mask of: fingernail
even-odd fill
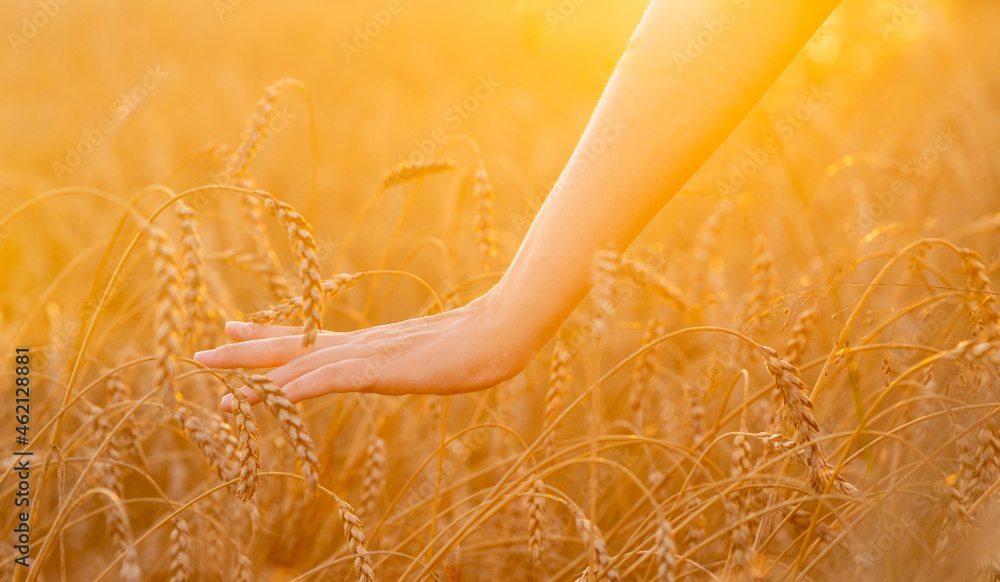
[[[232,394],[226,394],[222,399],[221,403],[223,407],[229,407],[231,401],[233,397]]]
[[[204,362],[212,351],[213,350],[206,350],[200,351],[195,353],[193,357],[194,360],[200,362]]]

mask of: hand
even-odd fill
[[[214,368],[275,368],[265,375],[280,388],[292,403],[332,393],[363,392],[393,395],[412,394],[432,394],[447,395],[486,389],[512,377],[527,365],[534,352],[502,323],[487,295],[466,306],[444,313],[347,333],[323,332],[308,352],[303,352],[301,328],[232,322],[226,324],[226,334],[237,342],[194,354],[195,361]],[[250,403],[255,404],[260,400],[252,389],[244,387]],[[222,406],[228,412],[232,395],[223,398]]]

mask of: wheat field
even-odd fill
[[[1000,5],[984,0],[846,0],[746,120],[625,253],[603,250],[594,257],[592,292],[523,373],[489,390],[456,396],[332,395],[292,405],[260,371],[210,370],[192,360],[193,353],[223,344],[228,320],[304,325],[306,345],[322,330],[348,331],[449,310],[474,300],[497,282],[568,158],[645,5],[642,0],[261,2],[7,0],[0,7],[9,50],[0,60],[0,359],[5,398],[0,423],[0,581],[615,580],[987,581],[1000,578],[1000,300],[1000,78],[993,41]],[[19,405],[21,378],[30,378],[30,412]],[[238,388],[245,384],[264,401],[252,407]],[[233,414],[218,405],[224,394],[234,394]]]

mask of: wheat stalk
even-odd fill
[[[655,535],[654,546],[657,570],[656,577],[657,582],[672,582],[676,581],[677,559],[677,549],[672,527],[669,521],[664,516],[657,519],[657,527]]]
[[[294,291],[287,281],[280,261],[271,243],[271,239],[267,228],[264,222],[264,203],[256,197],[247,196],[242,198],[241,205],[244,221],[250,226],[250,232],[256,251],[245,257],[240,257],[248,262],[244,265],[236,264],[241,268],[257,274],[266,280],[273,295],[283,300],[294,295]],[[244,177],[237,180],[240,185],[249,189],[257,189],[250,177]]]
[[[827,525],[823,523],[813,523],[813,514],[807,511],[794,511],[790,516],[790,522],[801,530],[806,531],[812,526],[813,532],[818,538],[827,543],[833,543],[837,536],[836,532]]]
[[[191,542],[190,533],[186,521],[176,517],[173,521],[173,527],[170,534],[170,575],[169,582],[186,582],[191,579]]]
[[[702,501],[698,496],[692,496],[687,503],[687,513],[692,513],[697,512],[695,518],[691,521],[685,534],[685,544],[689,549],[702,543],[707,535],[705,528],[707,523],[704,511],[701,507]]]
[[[460,582],[461,578],[462,564],[462,559],[461,544],[457,544],[453,550],[448,554],[443,563],[443,567],[445,574],[445,582]]]
[[[981,314],[981,318],[984,323],[984,333],[983,340],[988,341],[1000,341],[1000,312],[998,308],[1000,301],[992,290],[992,284],[986,267],[979,252],[964,247],[960,252],[960,257],[967,276],[969,288],[974,292],[972,300],[972,312]]]
[[[177,371],[177,357],[181,351],[180,340],[184,327],[184,314],[183,281],[175,251],[165,233],[157,227],[150,225],[147,229],[150,253],[153,257],[154,278],[159,288],[155,316],[155,344],[156,342],[154,385],[159,387],[165,401],[169,404],[177,402],[175,394],[175,378]]]
[[[821,493],[825,492],[828,482],[832,481],[833,489],[843,494],[863,499],[865,495],[839,474],[832,474],[831,468],[826,459],[825,451],[819,441],[819,426],[812,412],[814,405],[807,395],[807,388],[798,375],[798,371],[789,363],[780,359],[776,351],[763,345],[759,350],[764,357],[768,371],[774,377],[782,405],[779,414],[794,435],[795,442],[803,447],[802,458],[809,471],[809,481],[814,490]]]
[[[650,387],[657,365],[658,350],[654,347],[643,351],[635,360],[628,400],[626,408],[632,416],[632,421],[641,434],[645,425],[646,417],[645,413],[650,397]],[[650,320],[642,339],[642,347],[648,346],[652,341],[666,333],[665,322],[658,317]]]
[[[180,406],[175,412],[175,418],[189,439],[201,452],[209,466],[215,469],[221,481],[227,481],[230,477],[227,471],[229,462],[215,437],[205,424],[188,407]]]
[[[794,441],[790,440],[783,435],[775,433],[761,432],[755,434],[755,437],[761,440],[769,449],[779,453],[783,453],[794,450],[799,445]]]
[[[260,435],[255,417],[246,395],[240,390],[230,385],[230,392],[233,396],[231,406],[237,429],[237,438],[239,445],[239,452],[240,473],[236,494],[239,499],[247,503],[252,499],[260,483],[259,473],[261,464]]]
[[[741,417],[740,432],[735,435],[730,462],[730,475],[734,482],[740,482],[753,472],[753,466],[751,461],[752,451],[749,441],[746,435],[747,431],[745,420],[745,408],[744,413]],[[745,509],[748,498],[748,494],[745,492],[738,496],[739,505],[741,510]]]
[[[276,218],[285,229],[295,255],[302,287],[301,299],[304,322],[303,335],[303,347],[307,349],[315,343],[316,336],[322,325],[323,298],[321,274],[316,253],[316,246],[311,227],[302,215],[289,205],[261,191],[256,192],[263,197],[265,209]]]
[[[355,555],[354,564],[360,582],[376,582],[374,568],[368,547],[368,543],[363,531],[363,525],[360,519],[355,515],[352,507],[340,498],[335,496],[339,514],[343,526],[345,538],[348,542],[350,554]]]
[[[815,302],[810,308],[800,313],[792,327],[791,337],[786,344],[784,349],[785,359],[793,366],[797,366],[801,364],[802,358],[809,346],[813,326],[815,325],[820,315],[819,304]]]
[[[241,378],[255,391],[260,399],[265,405],[276,417],[283,431],[289,439],[297,461],[302,470],[307,493],[312,494],[318,485],[320,463],[316,454],[316,447],[294,405],[286,398],[278,387],[265,376],[257,374],[252,375],[240,374]]]
[[[545,428],[554,427],[557,418],[562,411],[565,401],[568,397],[571,377],[571,367],[572,355],[561,335],[558,336],[553,348],[549,377],[549,383],[545,398],[544,417]],[[547,435],[544,445],[545,457],[552,457],[555,453],[555,428]]]
[[[107,509],[106,521],[111,532],[111,539],[113,547],[119,552],[123,554],[120,570],[120,577],[123,582],[139,582],[142,574],[138,559],[138,555],[134,547],[131,529],[125,509],[119,498],[120,480],[110,486],[111,494],[111,506]]]
[[[749,315],[749,319],[743,327],[743,332],[750,337],[755,337],[762,329],[761,317],[753,312],[768,301],[775,295],[776,281],[776,259],[770,248],[767,238],[761,234],[757,234],[754,238],[754,257],[752,265],[751,290],[748,300],[746,311]]]
[[[941,499],[944,517],[934,552],[935,559],[939,559],[955,542],[960,541],[967,535],[976,522],[966,509],[964,505],[962,492],[956,486],[958,476],[950,475],[941,486],[942,492]]]
[[[181,235],[181,268],[184,278],[183,299],[185,316],[182,334],[184,344],[197,350],[197,341],[207,317],[204,299],[207,295],[205,280],[205,266],[201,240],[193,209],[179,201],[176,206],[176,213],[180,221]]]
[[[293,297],[275,305],[268,309],[249,315],[248,320],[254,323],[273,324],[279,324],[292,319],[304,316],[304,300],[300,297]],[[360,274],[341,274],[321,282],[322,296],[322,303],[335,298],[354,285],[361,276]]]
[[[258,152],[264,140],[267,128],[274,113],[274,107],[279,91],[289,83],[289,79],[282,79],[264,89],[263,95],[258,99],[255,109],[249,118],[242,136],[241,142],[229,160],[226,169],[227,174],[234,179],[245,176],[249,165]]]
[[[489,272],[489,259],[497,255],[497,234],[495,226],[494,190],[489,178],[484,162],[480,159],[473,178],[474,188],[474,230],[477,237],[480,254],[485,270]]]
[[[688,310],[689,304],[681,290],[669,280],[663,273],[655,271],[647,264],[638,258],[623,255],[620,260],[621,273],[644,289],[661,296],[671,301],[681,310]]]
[[[595,333],[601,336],[606,330],[608,321],[615,309],[616,284],[622,272],[621,263],[621,254],[609,246],[604,246],[594,252],[591,270],[591,280],[593,287],[591,294],[592,300],[592,319]]]
[[[237,558],[234,578],[236,582],[255,582],[255,576],[252,561],[245,555],[239,552]]]
[[[532,571],[538,573],[542,566],[542,560],[548,545],[545,529],[547,520],[546,515],[545,486],[541,479],[535,478],[532,482],[531,494],[528,500],[529,534],[529,553]]]
[[[112,447],[116,450],[126,451],[134,458],[138,459],[142,458],[139,434],[135,426],[129,425],[122,427],[112,440]],[[111,403],[118,405],[124,404],[130,400],[128,386],[121,378],[119,374],[115,373],[108,376],[106,383],[109,393]]]
[[[704,394],[701,389],[688,383],[684,383],[683,389],[689,405],[689,423],[692,441],[692,446],[696,449],[700,448],[704,441],[705,434],[704,427],[704,419],[705,409]]]
[[[364,476],[362,498],[362,516],[367,519],[372,519],[376,514],[378,505],[385,493],[386,485],[386,448],[385,441],[377,436],[369,445],[367,451],[367,456],[363,471]]]
[[[121,579],[126,582],[138,582],[141,577],[141,571],[135,549],[130,547],[132,543],[132,537],[127,515],[119,499],[124,493],[119,469],[116,463],[105,461],[99,461],[94,465],[95,479],[99,486],[109,490],[111,497],[111,505],[105,513],[105,522],[110,534],[112,545],[117,551],[124,554],[120,570]],[[103,442],[111,432],[113,428],[110,422],[99,408],[89,404],[88,409],[97,427],[95,438],[98,442]],[[117,459],[119,452],[112,446],[107,453],[113,459]]]
[[[387,190],[398,185],[434,174],[457,169],[457,164],[450,160],[443,160],[431,159],[429,160],[424,160],[415,164],[407,162],[403,162],[383,177],[381,184],[382,190]]]
[[[585,547],[593,546],[596,560],[596,582],[620,582],[621,578],[617,571],[612,564],[612,559],[605,540],[599,528],[583,514],[581,510],[570,503],[569,508],[573,513],[577,530]],[[587,579],[587,573],[585,572],[583,579]]]
[[[977,443],[968,489],[964,493],[967,506],[973,504],[995,481],[1000,474],[1000,430],[995,420],[991,418],[984,423],[978,434]]]
[[[227,423],[217,414],[210,412],[206,414],[208,429],[213,437],[218,441],[221,448],[221,455],[225,465],[223,471],[229,480],[238,473],[236,466],[238,462],[239,456],[240,444],[235,434],[232,426]]]
[[[241,252],[231,249],[214,255],[216,259],[259,277],[267,283],[270,293],[283,301],[293,296],[293,291],[286,279],[279,269],[276,257],[270,258],[267,254],[259,252]]]
[[[718,299],[721,291],[718,278],[712,275],[712,260],[719,237],[722,232],[723,219],[731,209],[731,205],[726,202],[717,206],[702,223],[695,236],[695,244],[692,250],[693,270],[696,275],[697,300],[713,306]]]
[[[732,545],[732,549],[730,557],[730,579],[736,582],[749,582],[751,578],[751,564],[753,556],[752,535],[746,522],[742,519],[743,511],[738,507],[741,504],[726,500],[724,504],[728,520],[730,524],[730,534]]]

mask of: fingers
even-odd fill
[[[364,391],[368,391],[371,386],[370,381],[365,376],[367,358],[356,358],[343,360],[322,366],[296,378],[285,385],[283,391],[288,399],[293,403],[327,394]]]
[[[234,344],[229,344],[194,354],[193,359],[206,366],[217,368],[258,368],[280,366],[299,356],[303,355],[304,351],[302,344],[301,336],[289,336],[261,339],[253,339]]]
[[[369,377],[373,374],[360,364],[370,360],[364,356],[370,352],[362,345],[348,345],[329,348],[309,353],[293,360],[265,374],[267,378],[282,390],[286,397],[293,403],[306,399],[334,392],[361,391],[366,388],[366,372]],[[255,390],[247,386],[241,388],[251,405],[259,403],[260,399]],[[231,412],[232,395],[228,394],[222,399],[221,406],[227,412]]]
[[[369,392],[384,394],[402,394],[427,390],[434,371],[441,363],[436,361],[439,353],[450,353],[468,348],[462,335],[448,334],[451,339],[441,348],[428,349],[425,343],[439,341],[442,336],[434,328],[447,327],[445,318],[428,317],[353,332],[321,334],[313,348],[305,353],[297,328],[251,324],[227,324],[227,334],[238,342],[195,354],[195,361],[214,368],[275,368],[265,375],[286,394],[292,403],[330,393]],[[250,405],[257,404],[260,400],[252,388],[242,387]],[[232,395],[227,395],[221,404],[224,410],[230,411]]]
[[[242,341],[299,335],[303,333],[301,327],[282,326],[230,321],[225,324],[225,332],[227,336],[236,341]]]
[[[225,327],[226,335],[240,343],[221,346],[212,350],[207,350],[195,353],[192,359],[209,367],[226,368],[242,367],[257,368],[279,366],[302,354],[301,328],[248,323],[229,321]]]

